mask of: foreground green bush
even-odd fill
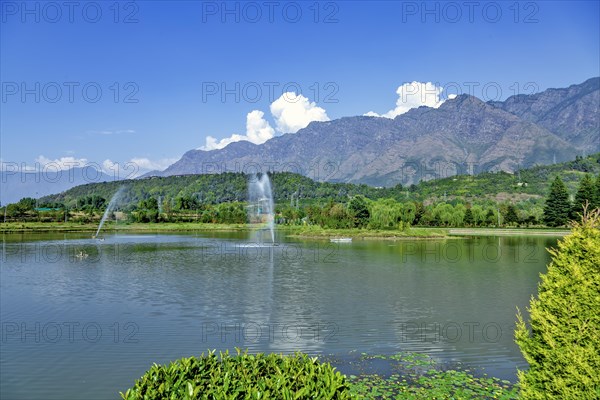
[[[122,398],[127,400],[140,399],[323,399],[346,399],[351,396],[344,376],[335,370],[330,364],[320,363],[314,358],[298,353],[292,356],[285,356],[274,354],[260,354],[252,355],[238,351],[237,356],[231,356],[226,352],[217,357],[213,351],[198,358],[193,357],[180,359],[166,366],[156,364],[135,383],[134,387],[121,394]]]
[[[571,234],[558,243],[558,249],[550,250],[553,258],[538,288],[538,299],[532,299],[530,305],[530,331],[519,313],[515,335],[516,341],[530,367],[528,371],[519,371],[520,394],[523,399],[600,399],[600,228],[600,209],[583,217],[582,223],[575,225]]]

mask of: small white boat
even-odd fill
[[[337,243],[348,243],[352,242],[352,238],[330,238],[330,242]]]

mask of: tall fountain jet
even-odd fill
[[[113,196],[107,206],[95,235],[92,237],[93,239],[97,238],[100,231],[112,208],[113,208],[124,189],[124,187],[120,187],[117,191]]]
[[[259,234],[266,231],[270,234],[269,240],[274,244],[274,208],[271,184],[268,175],[265,173],[259,176],[259,174],[254,175],[250,175],[248,186],[248,218],[250,224],[261,224],[262,226],[258,232]],[[262,235],[257,237],[259,242],[263,242]]]

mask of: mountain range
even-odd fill
[[[586,155],[600,151],[600,76],[566,88],[550,89],[535,94],[511,96],[504,101],[484,102],[474,96],[462,95],[446,101],[438,108],[419,107],[393,119],[364,116],[347,117],[325,122],[313,122],[296,133],[279,136],[259,145],[244,141],[235,142],[218,151],[189,150],[179,160],[163,171],[153,171],[141,177],[218,173],[223,172],[284,171],[300,173],[317,181],[361,183],[377,186],[409,185],[422,180],[499,170],[510,172],[536,165],[546,165],[574,159],[578,155]],[[18,201],[21,197],[37,197],[60,192],[81,184],[115,180],[100,171],[75,168],[58,174],[37,172],[0,172],[0,202],[4,204]]]
[[[165,176],[224,172],[281,171],[298,172],[317,180],[337,182],[363,183],[378,186],[406,185],[429,179],[498,170],[513,172],[520,168],[566,161],[578,155],[600,151],[600,76],[566,88],[550,89],[535,94],[511,96],[504,101],[483,101],[473,96],[463,95],[447,100],[438,108],[421,107],[411,110],[392,119],[364,116],[347,117],[325,122],[313,122],[296,133],[279,136],[259,145],[244,141],[234,142],[222,149],[208,151],[190,150],[179,160],[163,171],[154,171],[144,176]]]
[[[16,202],[25,197],[37,198],[51,194],[58,193],[69,189],[73,187],[89,183],[108,182],[116,180],[115,178],[100,171],[90,166],[84,167],[76,167],[66,170],[38,171],[0,171],[0,202],[2,205]]]

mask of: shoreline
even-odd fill
[[[451,236],[564,236],[571,232],[567,229],[533,228],[529,229],[525,228],[451,228],[448,233]]]
[[[130,224],[105,224],[101,233],[114,232],[179,232],[202,231],[246,231],[251,229],[248,226],[239,224],[211,224],[189,223],[134,223]],[[98,228],[98,224],[56,223],[37,223],[26,222],[24,223],[0,223],[0,233],[34,233],[65,232],[79,233],[90,232],[95,233]]]
[[[328,240],[334,238],[350,238],[358,240],[435,240],[454,239],[472,236],[563,236],[569,233],[569,229],[531,228],[451,228],[429,227],[414,227],[405,231],[383,230],[373,230],[353,228],[345,229],[331,229],[312,226],[277,226],[275,230],[283,233],[288,237],[300,239],[315,239]],[[108,223],[101,231],[105,233],[116,232],[189,232],[197,231],[210,232],[240,232],[251,231],[252,227],[245,224],[208,224],[185,222],[187,223],[142,223],[120,224]],[[26,222],[20,223],[10,222],[12,223],[0,223],[0,233],[4,234],[31,233],[77,233],[96,232],[98,226],[94,224],[63,223]]]

